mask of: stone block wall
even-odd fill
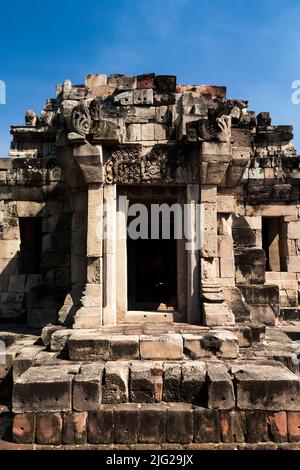
[[[59,309],[71,282],[70,276],[71,256],[71,222],[72,214],[66,202],[66,196],[61,171],[53,158],[43,158],[37,159],[20,157],[15,159],[11,158],[0,159],[0,299],[0,322],[25,322],[34,327],[41,327],[50,322],[56,322]],[[26,235],[31,245],[40,245],[40,256],[39,265],[33,269],[31,265],[27,273],[21,258],[21,242],[20,221],[33,218],[40,219],[38,239],[35,238],[34,233]],[[34,250],[39,248],[32,246],[32,251],[27,255],[32,266]]]

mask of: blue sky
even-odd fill
[[[252,111],[271,111],[274,124],[293,124],[295,131],[295,143],[300,151],[300,107],[291,103],[291,83],[300,78],[300,44],[299,25],[300,5],[298,0],[253,0],[246,2],[239,0],[92,0],[85,2],[73,0],[31,1],[16,1],[1,3],[0,52],[0,79],[7,83],[7,105],[0,105],[0,156],[7,155],[10,139],[9,124],[23,124],[26,109],[31,108],[38,112],[42,109],[45,99],[55,95],[55,85],[68,78],[74,83],[82,83],[87,73],[122,73],[135,74],[149,72],[176,74],[179,83],[227,85],[229,97],[249,99]]]

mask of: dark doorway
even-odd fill
[[[265,252],[266,258],[266,271],[281,272],[287,271],[286,243],[286,241],[283,236],[283,225],[281,217],[262,217],[262,247]]]
[[[133,240],[128,237],[127,244],[128,294],[128,310],[155,311],[176,310],[177,306],[177,254],[176,245],[177,241],[174,238],[174,221],[171,215],[170,222],[170,239],[162,239],[161,235],[159,239],[151,239],[151,221],[149,217],[149,238]]]
[[[42,241],[42,221],[40,218],[30,217],[19,217],[20,236],[21,242],[19,262],[19,274],[40,274],[41,270],[41,263]]]

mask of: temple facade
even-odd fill
[[[33,327],[43,327],[49,323],[71,325],[77,328],[89,328],[126,323],[180,321],[211,326],[224,326],[246,321],[257,321],[273,326],[281,311],[298,309],[298,282],[300,278],[299,159],[292,144],[293,128],[287,125],[272,125],[270,114],[248,111],[248,101],[228,98],[224,87],[177,85],[175,76],[156,76],[152,74],[137,76],[95,74],[87,76],[83,85],[73,85],[67,80],[56,89],[56,98],[48,100],[39,117],[32,109],[26,112],[25,125],[11,126],[12,142],[8,157],[0,159],[0,322],[23,322]],[[133,240],[119,233],[125,233],[137,203],[148,207],[162,205],[170,209],[169,221],[161,219],[161,226],[168,224],[173,231],[172,209],[190,207],[184,214],[184,224],[189,226],[189,233],[178,237]],[[200,216],[200,231],[196,219]]]
[[[25,124],[11,127],[12,141],[8,157],[0,159],[0,430],[6,428],[6,439],[18,444],[43,446],[80,445],[84,448],[129,449],[197,450],[203,448],[295,448],[299,449],[300,410],[299,349],[300,329],[299,287],[300,275],[300,160],[292,143],[293,126],[272,124],[269,113],[249,111],[245,100],[227,98],[225,87],[177,84],[175,76],[148,74],[139,76],[90,74],[82,85],[72,85],[68,79],[56,89],[56,98],[48,100],[40,116],[31,110],[26,111]]]

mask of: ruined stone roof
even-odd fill
[[[202,142],[230,144],[231,161],[224,185],[234,187],[240,180],[247,185],[247,195],[253,202],[264,200],[298,198],[299,159],[291,142],[293,135],[293,127],[288,125],[272,125],[270,114],[266,112],[258,114],[248,110],[248,101],[244,100],[226,98],[226,87],[205,85],[178,85],[175,76],[150,73],[137,76],[96,74],[87,76],[84,84],[74,85],[68,80],[56,88],[56,98],[47,100],[44,109],[38,117],[32,110],[27,111],[25,119],[26,125],[11,127],[13,139],[9,156],[14,157],[37,157],[56,158],[57,146],[65,145],[76,146],[86,144],[110,146],[138,145],[144,147],[159,145],[201,146]],[[227,175],[231,172],[235,176],[234,181]]]

